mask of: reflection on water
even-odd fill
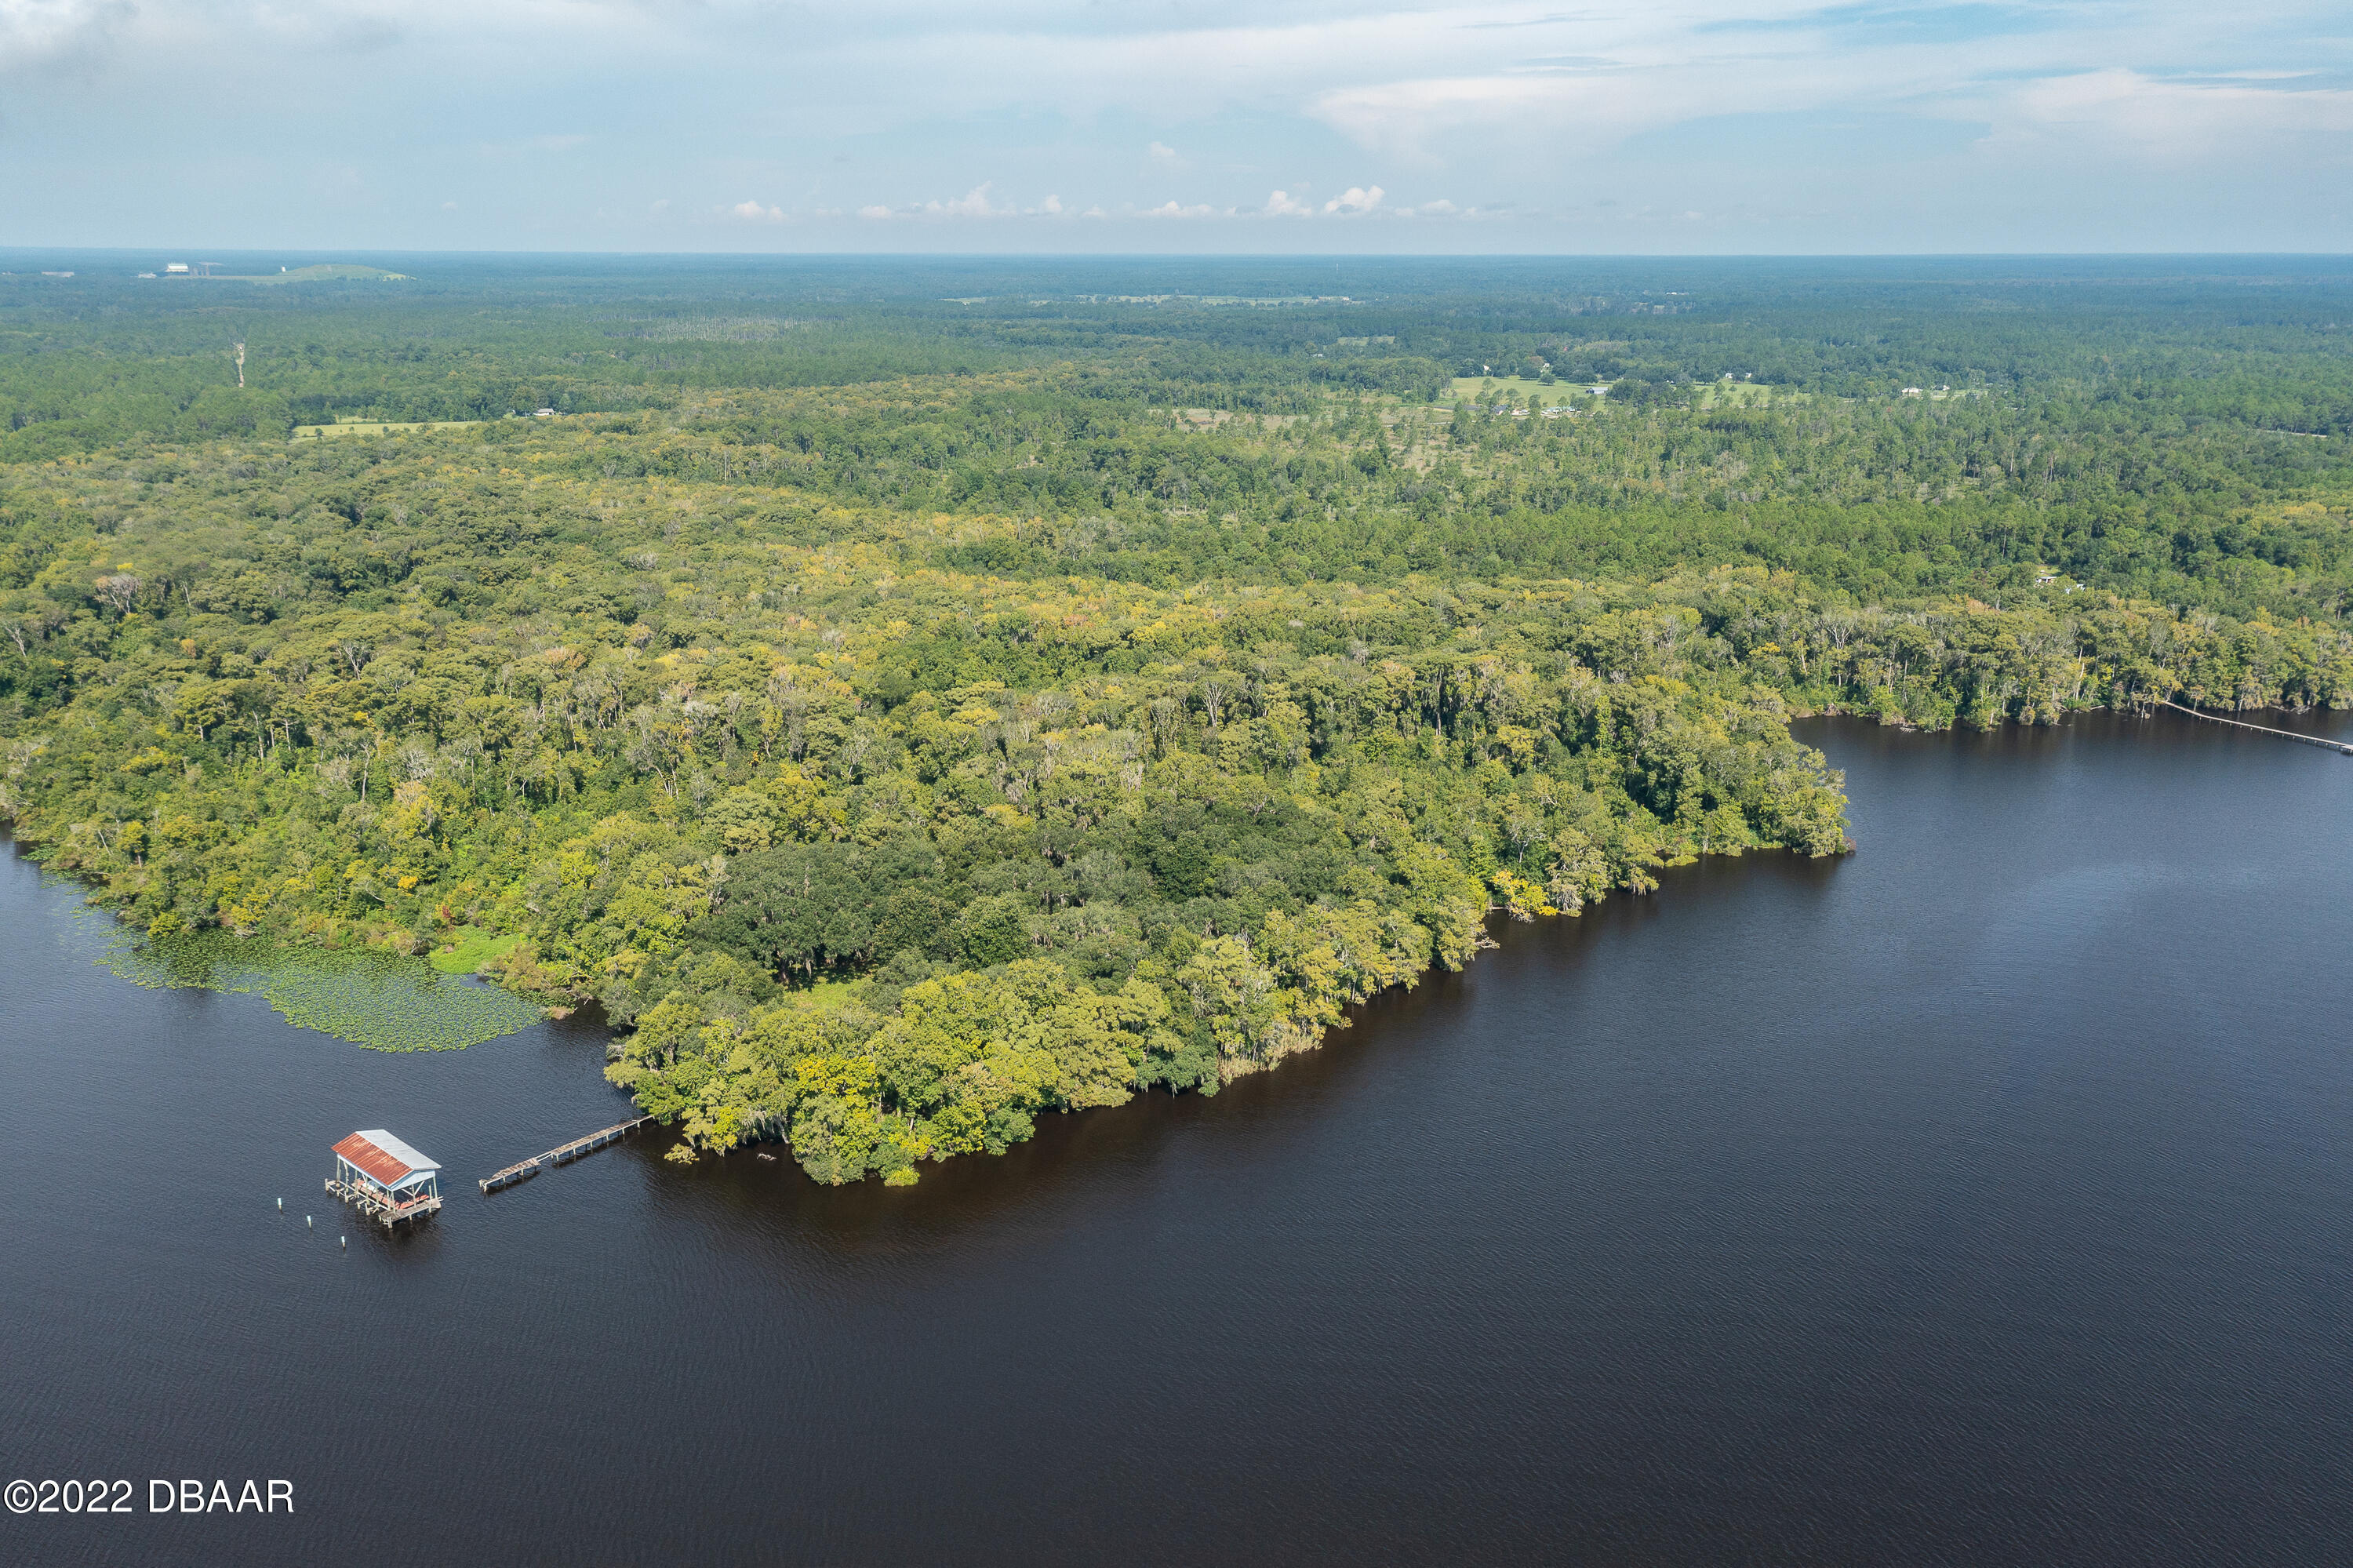
[[[72,901],[17,862],[0,876],[0,1180],[11,1207],[0,1307],[11,1473],[292,1478],[295,1520],[0,1518],[8,1562],[934,1561],[1635,1560],[1670,1562],[2329,1561],[2352,1493],[2353,1069],[2347,1057],[2350,761],[2181,719],[2085,719],[2054,730],[1927,736],[1816,720],[1800,730],[1848,771],[1859,853],[1823,863],[1764,853],[1673,872],[1657,895],[1510,930],[1471,970],[1370,1005],[1332,1045],[1223,1092],[1052,1118],[1010,1156],[939,1166],[914,1189],[814,1187],[786,1160],[662,1161],[663,1137],[623,1144],[487,1199],[473,1178],[620,1118],[595,1028],[542,1023],[464,1051],[387,1056],[287,1028],[257,997],[129,988],[57,941]],[[445,1162],[448,1210],[411,1236],[362,1231],[319,1192],[332,1139],[381,1125]]]

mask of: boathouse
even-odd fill
[[[354,1132],[332,1147],[336,1159],[335,1173],[326,1180],[326,1191],[357,1206],[363,1213],[391,1227],[400,1223],[419,1220],[439,1210],[438,1164],[383,1128]]]

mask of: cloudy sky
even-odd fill
[[[671,250],[1832,252],[2353,249],[2353,3],[2316,0],[1787,4],[1782,0],[1394,5],[1377,0],[847,0],[807,5],[724,0],[0,0],[0,245]]]

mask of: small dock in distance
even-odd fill
[[[484,1195],[533,1176],[544,1168],[569,1162],[632,1133],[656,1118],[647,1115],[606,1128],[527,1160],[512,1164],[478,1181]]]
[[[2353,756],[2353,745],[2322,736],[2278,729],[2223,717],[2164,699],[2158,699],[2161,705],[2198,719],[2335,751],[2343,755]]]

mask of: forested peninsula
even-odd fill
[[[1103,303],[1074,277],[1018,272],[999,304],[944,305],[928,276],[845,287],[819,268],[748,276],[301,286],[153,302],[125,284],[67,292],[0,278],[0,800],[18,841],[157,943],[203,931],[440,957],[560,1011],[595,1002],[617,1030],[608,1075],[682,1133],[679,1159],[779,1138],[817,1180],[913,1181],[923,1162],[1018,1143],[1044,1114],[1219,1086],[1324,1040],[1353,1003],[1469,959],[1513,920],[1570,915],[1703,855],[1847,849],[1841,781],[1785,722],[1833,708],[1921,726],[2052,722],[2073,707],[2353,705],[2344,281],[2289,279],[2256,323],[2222,284],[1853,281],[1843,292],[1734,271],[1666,311],[1628,273],[1553,282],[1388,272],[1345,304]],[[253,344],[241,392],[211,337]],[[338,435],[338,418],[411,427]]]

